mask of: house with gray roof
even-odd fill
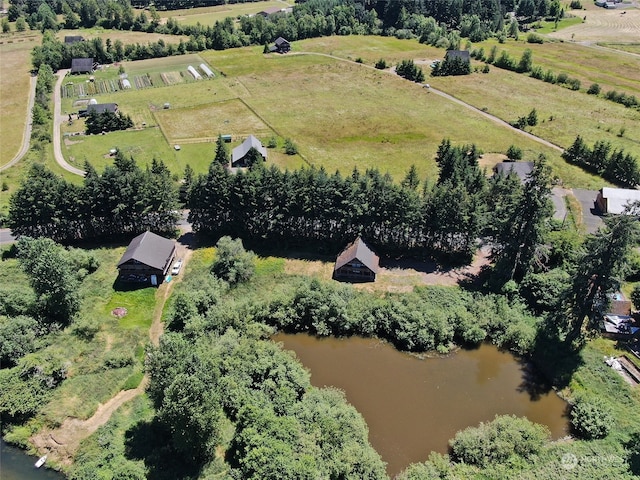
[[[512,173],[518,176],[520,180],[523,185],[528,179],[529,175],[533,172],[534,164],[533,162],[502,162],[497,164],[493,169],[495,174],[502,174],[506,176]]]
[[[242,142],[242,144],[232,150],[232,167],[244,167],[248,166],[248,155],[251,149],[256,150],[261,156],[264,162],[266,161],[267,155],[267,150],[255,136],[249,134],[249,137]]]
[[[79,73],[77,74],[84,73],[91,73],[93,70],[93,58],[73,58],[71,65],[71,74]]]
[[[119,271],[120,279],[126,282],[136,282],[158,284],[162,282],[167,274],[176,255],[176,245],[174,241],[147,231],[132,240],[117,265]]]
[[[359,236],[355,241],[346,247],[337,258],[334,268],[333,278],[337,280],[341,280],[363,282],[374,282],[379,269],[379,258],[366,244]]]

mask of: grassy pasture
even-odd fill
[[[539,125],[530,128],[531,132],[564,148],[568,148],[578,135],[582,136],[589,145],[598,140],[606,140],[611,142],[614,147],[620,148],[640,158],[640,112],[601,98],[588,95],[584,92],[572,91],[560,86],[547,84],[528,77],[496,68],[492,68],[489,74],[473,74],[469,76],[459,77],[430,78],[431,84],[479,108],[485,109],[489,112],[507,121],[515,121],[517,117],[527,115],[534,107],[538,113]],[[622,138],[618,136],[622,128],[626,129]]]
[[[0,106],[2,110],[0,117],[0,165],[6,164],[17,154],[20,149],[25,126],[30,82],[31,58],[31,50],[41,42],[41,34],[37,32],[28,32],[4,34],[0,35],[0,56],[2,63],[0,70]]]
[[[579,42],[591,42],[595,43],[610,42],[638,44],[640,36],[640,10],[629,3],[621,8],[613,9],[606,9],[596,6],[594,2],[582,2],[583,10],[569,10],[568,13],[584,19],[584,22],[557,31],[549,34],[555,38]]]
[[[239,16],[255,14],[263,10],[275,7],[284,8],[291,6],[294,2],[286,2],[278,0],[266,0],[266,1],[220,5],[209,7],[201,7],[190,9],[163,11],[158,12],[163,19],[174,18],[179,24],[186,25],[195,25],[199,23],[203,25],[212,25],[217,21],[221,21],[228,17],[235,18]]]
[[[105,29],[101,27],[94,27],[92,28],[83,28],[71,30],[65,29],[59,30],[56,35],[57,40],[64,41],[64,37],[67,35],[75,36],[79,35],[84,37],[85,41],[95,38],[102,38],[106,43],[106,39],[111,39],[112,43],[119,39],[124,44],[147,44],[151,42],[157,42],[160,38],[167,44],[178,44],[181,40],[185,41],[189,40],[188,36],[151,33],[123,30],[117,30]]]
[[[581,88],[586,91],[592,83],[598,83],[601,87],[603,92],[610,90],[615,90],[640,97],[640,58],[609,50],[567,42],[546,42],[542,44],[530,44],[525,42],[523,34],[520,41],[510,40],[504,44],[500,44],[495,40],[490,40],[474,45],[474,48],[483,47],[487,55],[493,46],[497,46],[499,55],[502,50],[506,50],[513,59],[519,60],[526,48],[532,51],[533,64],[541,66],[545,70],[551,69],[555,74],[564,73],[581,81]]]
[[[400,179],[414,162],[421,176],[433,176],[437,172],[433,157],[441,140],[448,137],[455,143],[475,143],[486,152],[503,152],[512,144],[521,145],[527,158],[535,158],[541,152],[555,159],[554,166],[563,165],[554,151],[528,140],[436,95],[431,95],[419,85],[365,66],[316,55],[295,55],[264,57],[254,48],[241,50],[234,56],[229,52],[207,52],[204,58],[243,84],[250,94],[245,101],[283,136],[292,138],[298,143],[301,152],[309,161],[330,171],[338,169],[347,174],[355,166],[361,169],[375,167]],[[341,54],[352,57],[360,54],[356,47],[348,54],[351,40],[358,45],[362,40],[356,37],[342,37]],[[416,42],[407,42],[411,48],[409,57],[416,55],[428,58],[435,49],[424,49]],[[369,55],[375,59],[384,56],[384,41],[373,38],[379,47]],[[319,50],[327,48],[326,40],[337,43],[338,39],[319,39],[320,46],[309,40],[300,49],[312,45]],[[588,184],[589,178],[576,169],[570,168],[574,177]],[[328,52],[337,53],[333,43]],[[391,48],[392,54],[406,55]],[[390,43],[398,45],[394,38]]]
[[[203,140],[208,141],[216,141],[218,134],[233,132],[234,136],[241,136],[245,137],[251,134],[268,139],[273,133],[269,127],[258,117],[238,98],[221,102],[201,105],[182,109],[160,110],[154,113],[162,130],[170,143],[191,143]]]

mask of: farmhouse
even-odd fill
[[[283,54],[289,52],[291,48],[290,42],[285,39],[282,37],[278,37],[275,41],[274,45],[269,48],[269,51],[272,52],[279,53]]]
[[[73,44],[75,43],[84,41],[84,37],[80,36],[65,36],[64,39],[64,43],[67,44]]]
[[[110,112],[115,113],[118,111],[118,106],[116,103],[94,104],[90,103],[85,110],[80,110],[78,114],[79,117],[84,117],[88,116],[92,112],[99,114],[106,112]]]
[[[522,183],[525,183],[533,170],[534,165],[533,162],[501,162],[496,165],[493,169],[495,174],[502,174],[506,176],[510,173],[513,173],[517,175]]]
[[[149,282],[154,285],[162,282],[169,269],[176,254],[176,247],[175,242],[148,231],[133,239],[117,265],[120,277],[123,281],[132,282]]]
[[[365,243],[360,236],[354,242],[347,246],[337,258],[334,269],[333,278],[337,280],[358,281],[375,281],[376,275],[379,269],[379,258]]]
[[[279,13],[283,10],[279,7],[271,7],[258,12],[258,15],[265,17],[265,18],[271,15],[278,13]]]
[[[596,199],[596,205],[602,214],[622,214],[624,211],[627,205],[640,200],[640,191],[633,189],[623,189],[604,187],[598,192]]]
[[[71,74],[79,73],[77,74],[84,73],[91,73],[93,70],[93,58],[73,58],[71,66]]]
[[[445,59],[450,60],[454,59],[455,58],[459,58],[466,62],[466,63],[470,63],[470,54],[468,50],[448,50],[445,55]]]
[[[244,167],[248,166],[247,162],[249,153],[251,149],[255,149],[262,157],[264,162],[266,161],[267,155],[267,150],[255,136],[249,134],[249,137],[240,145],[232,150],[232,167]]]

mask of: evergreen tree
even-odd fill
[[[550,169],[542,155],[534,164],[533,170],[525,183],[523,193],[520,200],[508,214],[508,220],[502,223],[502,231],[497,232],[497,244],[494,250],[493,255],[496,261],[494,272],[496,279],[501,285],[510,280],[520,280],[532,269],[539,260],[540,252],[548,225],[548,220],[553,212],[553,206],[550,200]]]
[[[229,166],[230,159],[229,156],[229,152],[221,134],[220,133],[216,142],[216,149],[214,161],[215,162],[225,167]]]

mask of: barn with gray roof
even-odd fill
[[[359,236],[355,241],[346,247],[338,257],[336,261],[333,274],[333,278],[337,280],[342,280],[362,282],[374,282],[379,269],[379,258],[366,244]]]
[[[157,284],[161,283],[169,270],[176,253],[176,245],[174,241],[160,236],[151,232],[147,231],[132,240],[117,265],[121,280],[128,282],[133,282],[154,283],[152,277],[155,277]]]
[[[242,144],[232,150],[232,167],[243,167],[247,166],[246,160],[249,152],[253,147],[262,157],[264,161],[266,161],[267,155],[267,150],[255,136],[250,135],[247,139],[242,142]]]

